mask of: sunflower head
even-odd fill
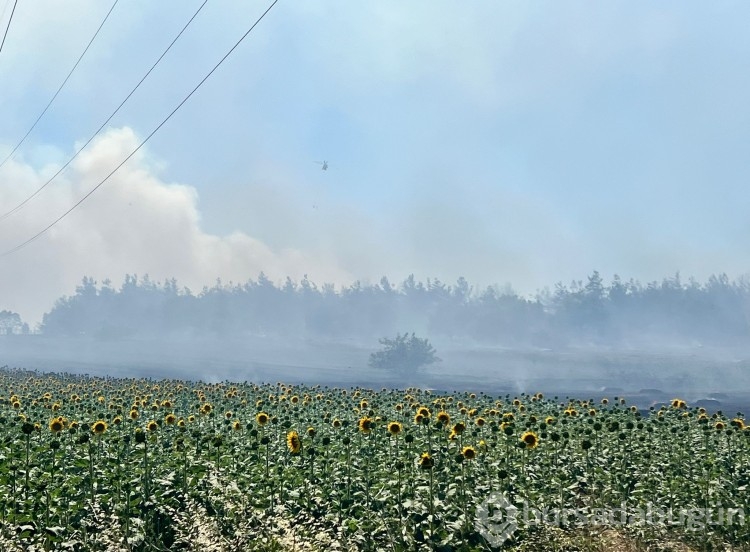
[[[154,420],[150,420],[152,421],[149,421],[146,427],[149,432],[154,432],[158,429],[158,425],[156,421]]]
[[[427,470],[434,468],[434,460],[428,452],[424,452],[421,456],[419,460],[419,465],[420,469]]]
[[[165,416],[165,423],[168,425],[173,425],[176,423],[177,419],[175,415],[176,414],[170,413]]]
[[[293,430],[288,433],[286,439],[288,448],[291,454],[300,454],[302,447],[302,443],[298,433]]]
[[[470,446],[466,446],[462,449],[461,453],[464,459],[468,460],[472,460],[475,458],[477,454],[476,449]]]
[[[539,439],[535,432],[530,431],[526,431],[528,432],[523,433],[520,439],[522,441],[526,448],[531,449],[535,449],[538,445]]]
[[[366,434],[370,433],[370,432],[374,425],[374,422],[370,418],[365,416],[360,419],[358,423],[358,427],[361,432]]]
[[[49,423],[49,428],[51,432],[55,433],[59,433],[64,429],[64,425],[61,419],[59,418],[53,418]]]
[[[92,430],[95,434],[100,435],[107,431],[107,423],[103,420],[97,420],[92,426]]]
[[[446,425],[450,423],[450,416],[447,412],[443,411],[442,411],[437,414],[437,420],[444,425]]]
[[[457,435],[461,435],[465,430],[466,426],[463,422],[459,422],[455,424],[454,425],[451,431]]]
[[[417,414],[421,416],[423,418],[429,418],[431,414],[429,408],[425,407],[420,407],[417,412]]]
[[[482,427],[485,425],[486,421],[483,417],[480,417],[476,418],[475,422],[478,427]]]
[[[395,436],[401,433],[403,427],[401,423],[396,421],[393,421],[388,424],[388,431],[391,435]]]
[[[316,434],[316,432],[315,428],[311,427],[308,427],[307,430],[307,435],[312,438],[314,438]]]
[[[263,426],[267,424],[269,420],[269,417],[267,413],[263,412],[259,412],[256,416],[256,422],[261,426]]]

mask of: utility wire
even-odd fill
[[[54,101],[69,79],[96,38],[115,7],[119,0],[115,0],[113,4],[109,10],[93,36],[66,77],[44,109],[23,137],[0,164],[0,168],[11,158],[33,130],[45,114]]]
[[[196,17],[206,4],[208,0],[204,0],[197,10],[188,21],[164,51],[131,91],[127,95],[113,112],[99,127],[95,132],[74,154],[56,173],[30,195],[10,210],[0,216],[0,221],[5,219],[22,208],[26,204],[44,189],[64,171],[93,140],[104,128],[119,111],[151,73],[173,46]]]
[[[15,0],[14,3],[8,22],[8,23],[5,30],[2,41],[0,43],[0,52],[2,52],[2,49],[6,40],[7,36],[13,17],[18,1],[19,0]],[[1,163],[0,166],[2,166]],[[7,3],[6,6],[7,8]]]
[[[1,259],[16,252],[23,248],[37,239],[48,231],[79,206],[105,183],[156,134],[211,76],[246,38],[278,2],[280,0],[274,0],[272,3],[265,11],[218,62],[203,78],[185,97],[132,152],[103,179],[76,203],[46,227],[30,238],[18,245],[0,254]]]

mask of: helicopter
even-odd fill
[[[326,160],[322,161],[324,162],[315,162],[318,164],[322,165],[322,170],[325,171],[328,169],[328,164]]]

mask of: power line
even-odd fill
[[[204,0],[203,2],[192,16],[164,51],[131,91],[127,95],[112,113],[99,127],[95,132],[74,154],[60,169],[41,186],[30,195],[10,210],[0,216],[0,222],[19,210],[44,189],[64,171],[105,127],[124,105],[151,73],[173,46],[196,17],[206,4],[208,0]]]
[[[115,7],[119,0],[115,0],[113,4],[109,10],[93,36],[64,80],[46,106],[20,141],[16,145],[0,164],[0,168],[9,160],[23,143],[45,114],[54,101],[69,79],[96,38]]]
[[[0,42],[0,52],[2,52],[2,49],[6,40],[7,36],[13,17],[18,1],[19,0],[15,0],[14,3],[5,31],[3,37],[2,42]]]
[[[1,259],[21,249],[37,239],[62,220],[86,200],[106,182],[156,134],[193,95],[223,63],[245,39],[270,11],[277,3],[280,0],[274,0],[272,3],[221,59],[185,97],[131,153],[121,162],[103,179],[76,203],[46,227],[30,238],[15,247],[0,254]]]

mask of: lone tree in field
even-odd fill
[[[394,339],[384,338],[378,341],[383,346],[382,350],[372,353],[369,360],[369,366],[375,368],[383,368],[395,371],[413,372],[421,367],[442,360],[435,355],[435,349],[427,339],[418,338],[413,334],[404,333],[403,335],[398,334]]]

